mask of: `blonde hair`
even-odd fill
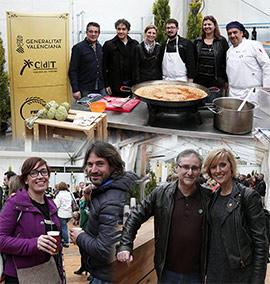
[[[19,188],[21,188],[21,185],[20,180],[18,175],[13,175],[15,176],[11,176],[9,180],[8,187],[9,185],[9,191],[8,195],[11,196],[11,195],[16,193]]]
[[[212,178],[211,173],[211,167],[218,164],[219,161],[223,159],[227,159],[231,166],[232,176],[232,177],[236,178],[237,176],[237,164],[234,156],[232,152],[229,150],[225,148],[218,148],[213,150],[212,150],[207,157],[204,164],[203,169],[203,173],[207,174],[210,178]]]
[[[145,35],[147,31],[151,29],[155,29],[156,33],[157,31],[157,27],[155,25],[151,24],[150,24],[147,26],[146,27],[144,31],[144,33]]]

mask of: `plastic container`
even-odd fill
[[[99,102],[94,102],[89,105],[89,107],[92,112],[96,112],[100,113],[104,112],[106,107],[106,103],[105,102],[101,102],[97,101]]]

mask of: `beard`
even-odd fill
[[[177,33],[172,34],[174,35],[168,35],[167,33],[168,38],[171,39],[175,38],[177,35]]]
[[[94,175],[90,176],[90,179],[92,183],[96,186],[100,186],[101,185],[106,181],[104,177],[100,175]],[[98,178],[100,179],[97,179]]]

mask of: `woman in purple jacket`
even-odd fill
[[[19,283],[18,281],[16,268],[23,268],[36,266],[50,260],[51,256],[54,258],[59,274],[64,283],[62,260],[62,252],[61,243],[58,255],[52,255],[56,248],[56,240],[47,234],[48,231],[60,231],[60,224],[57,215],[57,209],[54,203],[45,196],[45,192],[48,187],[50,173],[50,169],[44,159],[37,157],[32,157],[24,161],[21,171],[20,181],[24,188],[18,189],[17,193],[9,198],[0,216],[0,251],[7,256],[4,269],[5,279],[5,283]]]

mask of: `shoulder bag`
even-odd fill
[[[14,257],[13,259],[17,272],[17,276],[20,284],[52,284],[61,284],[62,282],[58,271],[56,265],[55,261],[53,257],[50,257],[50,260],[42,264],[27,268],[17,268],[16,263],[15,265]]]
[[[78,205],[76,200],[72,192],[69,190],[69,192],[72,198],[71,204],[72,210],[72,212],[79,211],[79,205]]]

